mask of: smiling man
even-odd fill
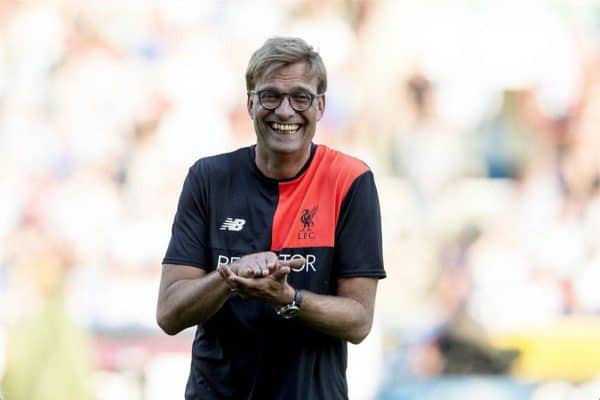
[[[162,271],[157,312],[158,325],[168,334],[175,334],[188,327],[197,326],[192,352],[192,364],[185,392],[185,399],[344,399],[348,397],[346,377],[347,342],[360,343],[370,331],[378,279],[385,278],[382,256],[379,203],[372,173],[364,162],[313,142],[317,124],[325,111],[326,71],[321,57],[300,38],[272,38],[252,55],[246,74],[248,111],[257,136],[257,145],[198,160],[190,169],[182,190]]]

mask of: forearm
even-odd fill
[[[308,291],[302,290],[303,299],[298,316],[305,322],[320,331],[330,335],[342,338],[356,344],[360,343],[368,334],[371,328],[372,322],[372,311],[356,300],[346,297],[326,295],[319,295]]]
[[[371,329],[377,283],[377,278],[363,277],[337,278],[337,289],[335,295],[320,295],[306,290],[302,290],[303,299],[298,316],[308,324],[317,329],[330,335],[342,338],[356,344],[361,342],[368,334]],[[258,279],[240,277],[223,268],[225,280],[240,288],[242,293],[248,297],[267,302],[277,308],[281,307],[292,302],[295,294],[294,288],[287,283],[287,276],[291,267],[280,262],[274,272],[266,277]]]
[[[157,316],[158,325],[168,334],[173,335],[184,329],[207,320],[221,308],[230,294],[230,288],[223,280],[218,273],[214,271],[202,277],[194,279],[182,279],[172,283],[160,294]]]

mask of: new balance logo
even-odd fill
[[[243,219],[235,218],[237,219],[230,218],[226,218],[226,220],[225,220],[220,228],[220,230],[238,231],[241,231],[246,221]]]

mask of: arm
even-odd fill
[[[337,282],[338,286],[336,295],[320,295],[302,289],[303,301],[298,316],[314,328],[330,335],[339,337],[356,344],[360,343],[368,334],[372,325],[374,304],[378,279],[363,277],[353,277],[351,278],[339,278]],[[274,273],[262,278],[255,279],[238,276],[226,267],[219,270],[225,280],[238,287],[248,297],[265,301],[276,307],[291,303],[294,297],[294,288],[287,283],[287,275],[290,271],[289,267],[278,265]]]
[[[378,279],[385,277],[383,265],[380,209],[373,174],[368,171],[356,177],[345,195],[341,205],[336,230],[333,264],[335,265],[337,289],[334,296],[324,296],[302,291],[304,297],[299,316],[314,327],[330,334],[342,337],[355,344],[360,343],[368,334],[372,325],[377,284]]]
[[[222,266],[215,271],[208,273],[203,269],[190,266],[169,264],[163,264],[156,316],[158,325],[168,334],[173,335],[184,329],[205,321],[215,314],[224,304],[233,288],[237,285],[223,278],[220,273]],[[239,274],[249,278],[265,276],[274,272],[278,262],[276,253],[271,252],[262,252],[246,255],[226,268],[232,274]],[[280,273],[288,273],[289,269],[300,266],[305,261],[302,259],[285,262],[280,262]]]
[[[335,296],[327,295],[319,295],[308,291],[302,290],[303,300],[298,316],[311,326],[325,333],[345,339],[354,344],[358,344],[364,340],[370,331],[372,325],[375,299],[378,280],[374,278],[358,277],[342,278],[337,279],[338,288]]]
[[[170,335],[176,334],[184,329],[202,322],[208,319],[220,309],[227,299],[230,293],[230,287],[216,271],[208,273],[204,269],[182,265],[164,264],[162,270],[156,316],[158,324],[164,332]]]

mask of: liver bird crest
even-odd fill
[[[302,215],[301,215],[300,219],[303,224],[303,230],[310,230],[314,225],[313,219],[317,211],[317,206],[316,206],[311,209],[303,209]]]

